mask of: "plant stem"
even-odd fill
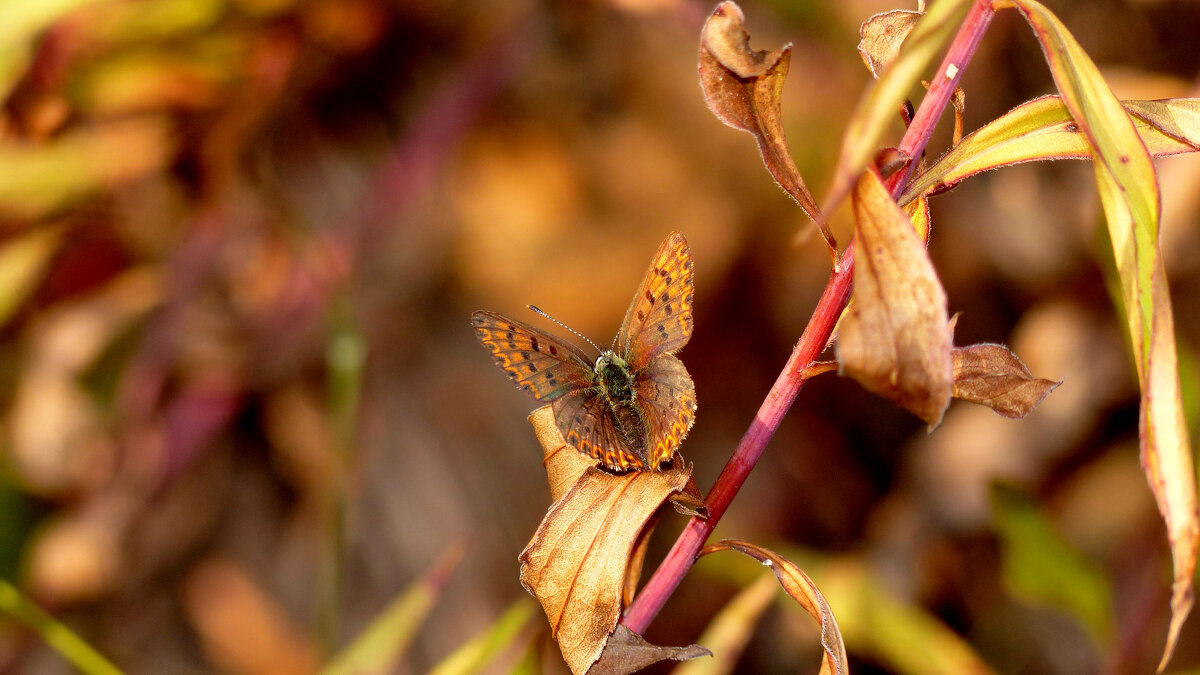
[[[640,635],[661,609],[696,559],[701,548],[748,477],[806,380],[805,374],[828,344],[836,322],[849,300],[852,286],[855,243],[852,239],[844,252],[837,270],[833,272],[806,328],[785,366],[767,395],[754,419],[705,499],[709,514],[707,519],[692,517],[663,561],[624,615],[622,623]],[[976,0],[967,14],[899,147],[901,151],[914,159],[904,169],[891,176],[887,184],[895,198],[900,194],[962,75],[966,65],[977,48],[994,12],[990,0]]]

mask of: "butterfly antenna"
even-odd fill
[[[582,334],[546,313],[538,307],[531,305],[527,305],[528,309],[548,319],[582,339],[595,348],[599,352],[603,353],[604,351],[588,338]]]

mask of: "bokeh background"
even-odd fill
[[[135,673],[301,673],[313,670],[439,561],[456,560],[396,670],[423,673],[521,598],[516,559],[549,504],[538,449],[525,417],[536,405],[514,389],[475,342],[467,317],[482,307],[555,329],[523,309],[533,302],[602,345],[610,340],[657,244],[674,228],[688,236],[696,265],[696,333],[681,355],[697,384],[699,419],[683,449],[703,490],[710,486],[788,356],[828,276],[828,256],[803,215],[769,179],[750,136],[723,126],[704,107],[695,72],[699,28],[712,5],[688,0],[562,2],[421,0],[16,0],[0,3],[0,333],[0,573],[122,668]],[[810,381],[716,534],[767,544],[805,561],[819,584],[869,578],[871,591],[834,608],[848,632],[855,673],[927,673],[965,643],[998,673],[1152,672],[1164,638],[1170,574],[1164,530],[1137,463],[1137,387],[1110,292],[1109,261],[1089,166],[1064,163],[1017,167],[974,179],[934,201],[933,256],[959,318],[957,343],[1006,342],[1038,376],[1065,381],[1027,420],[1007,421],[982,408],[956,402],[937,431],[831,374]],[[782,113],[798,166],[818,197],[827,184],[845,123],[869,78],[855,50],[858,25],[886,2],[744,2],[756,48],[795,45]],[[1126,99],[1196,95],[1200,3],[1168,0],[1049,2]],[[1200,163],[1188,156],[1161,162],[1164,249],[1195,430],[1195,349],[1200,343]],[[1002,12],[965,74],[967,131],[1054,87],[1027,26]],[[725,554],[700,562],[647,633],[654,642],[693,642],[724,604],[760,572]],[[765,611],[735,668],[742,672],[815,672],[820,645],[810,618],[779,602]],[[0,672],[72,672],[36,635],[0,619]],[[549,672],[563,672],[539,616],[509,651],[534,645]],[[1200,623],[1187,625],[1175,667],[1200,668]],[[684,521],[666,515],[650,552],[650,570]],[[930,154],[946,147],[950,124],[944,119]],[[837,213],[834,232],[848,240],[846,213]]]

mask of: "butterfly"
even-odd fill
[[[593,360],[579,348],[537,328],[490,311],[476,311],[471,316],[477,339],[491,354],[497,365],[521,388],[540,401],[550,402],[557,426],[567,443],[612,471],[657,470],[670,461],[693,424],[697,406],[693,381],[682,363],[675,355],[689,340],[693,327],[693,266],[686,238],[673,231],[659,247],[641,284],[635,294],[611,348]]]

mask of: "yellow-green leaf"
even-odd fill
[[[331,660],[329,664],[321,671],[322,675],[380,675],[393,672],[398,661],[435,604],[461,556],[461,551],[454,550],[445,555],[429,572],[396,598],[365,627],[353,641]]]
[[[28,64],[32,54],[35,40],[56,21],[77,8],[91,3],[96,0],[0,0],[0,50],[0,101],[6,98]]]
[[[709,623],[697,642],[714,651],[713,659],[694,660],[677,667],[672,675],[721,675],[734,672],[739,658],[747,645],[760,616],[767,608],[777,593],[776,580],[769,576],[763,576],[743,589],[729,601]]]
[[[1193,600],[1192,578],[1196,567],[1197,546],[1200,541],[1200,520],[1197,516],[1195,477],[1183,416],[1170,301],[1157,240],[1159,201],[1154,167],[1129,118],[1080,47],[1053,14],[1034,1],[1014,3],[1032,24],[1040,39],[1060,93],[1092,149],[1101,199],[1106,214],[1142,391],[1141,420],[1141,460],[1166,523],[1175,566],[1171,624],[1160,670],[1168,663]]]
[[[22,143],[10,140],[0,144],[0,212],[30,218],[41,216],[74,200],[162,168],[173,155],[175,144],[165,117],[144,116],[83,128],[43,144]]]
[[[47,264],[56,250],[61,239],[61,229],[54,227],[42,227],[31,231],[5,244],[0,249],[0,325],[6,323],[13,313],[34,289],[43,277]]]
[[[897,116],[897,112],[913,87],[919,82],[922,74],[959,27],[970,3],[968,0],[941,0],[932,5],[905,40],[896,59],[886,69],[878,80],[869,87],[857,106],[848,123],[829,195],[824,202],[826,214],[848,193],[871,158],[882,144],[881,140],[888,126]]]
[[[1200,542],[1200,516],[1197,512],[1196,479],[1182,406],[1172,311],[1158,240],[1160,208],[1157,180],[1151,159],[1130,118],[1102,78],[1098,70],[1058,18],[1034,0],[1015,0],[1003,4],[1016,7],[1032,26],[1044,52],[1057,87],[1078,128],[1088,139],[1114,254],[1142,395],[1140,414],[1141,462],[1166,524],[1174,565],[1171,620],[1159,671],[1168,664],[1193,601],[1193,581]]]
[[[1077,125],[1060,96],[1046,96],[1025,103],[969,135],[910,182],[899,201],[903,205],[920,195],[926,195],[944,191],[964,179],[984,171],[1029,161],[1067,159],[1090,159],[1092,155],[1086,136]],[[1200,99],[1170,99],[1151,101],[1123,101],[1124,108],[1134,116],[1135,128],[1151,155],[1158,157],[1197,151],[1200,147]]]
[[[55,619],[23,595],[15,587],[0,578],[0,611],[23,623],[85,675],[119,675],[121,671],[66,626]]]
[[[510,647],[520,636],[521,632],[529,623],[534,614],[536,605],[528,598],[524,597],[512,603],[508,609],[488,627],[463,644],[431,670],[429,675],[467,675],[478,672],[488,665],[499,654]]]

